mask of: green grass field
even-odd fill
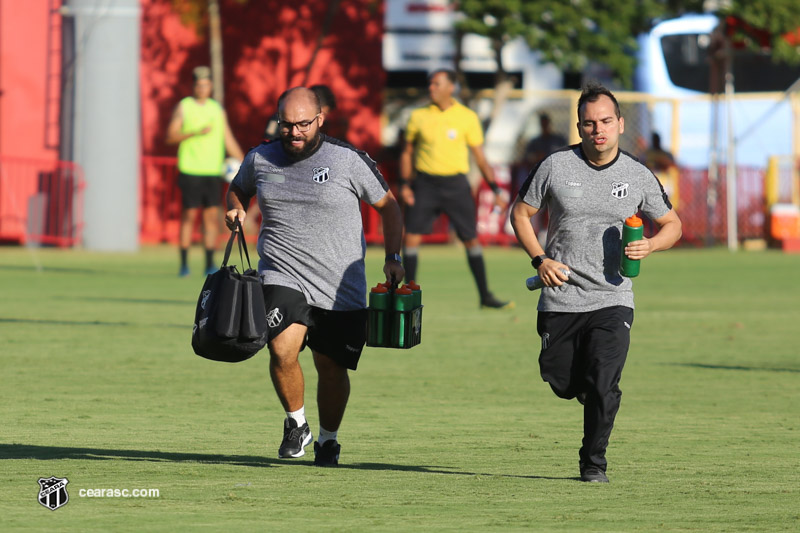
[[[146,248],[136,255],[0,247],[0,340],[2,364],[0,395],[0,528],[4,530],[139,531],[798,531],[800,518],[800,257],[772,252],[730,254],[723,250],[673,250],[647,258],[635,283],[637,306],[632,345],[622,382],[623,399],[608,453],[610,485],[577,482],[577,453],[582,435],[582,412],[577,402],[557,399],[537,373],[536,294],[526,291],[523,281],[532,271],[521,249],[486,249],[490,282],[496,295],[517,301],[513,311],[481,311],[461,248],[428,246],[421,250],[420,278],[425,306],[422,344],[410,350],[366,349],[352,383],[351,401],[339,438],[343,448],[338,469],[313,468],[312,453],[293,461],[276,459],[284,415],[269,381],[266,352],[240,364],[213,363],[195,356],[190,348],[191,323],[202,276],[177,279],[177,253],[170,247]],[[37,503],[39,477],[68,477],[69,503],[53,512]],[[80,498],[80,489],[150,489],[159,489],[159,498]],[[315,375],[309,351],[300,354],[307,380],[307,415],[316,434]],[[378,282],[383,252],[375,247],[368,252],[369,283]],[[200,272],[200,251],[193,249],[194,272]]]

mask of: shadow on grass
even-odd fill
[[[800,369],[782,368],[759,367],[753,366],[727,365],[695,363],[663,363],[672,366],[678,366],[716,370],[756,371],[777,372],[800,373]]]
[[[227,455],[153,451],[63,447],[17,444],[0,444],[0,461],[29,459],[42,460],[118,460],[164,462],[188,462],[253,467],[302,466],[307,467],[313,465],[313,460],[306,459],[296,460],[285,460],[254,456]],[[530,479],[561,480],[580,480],[576,477],[555,477],[527,475],[494,474],[452,470],[445,467],[378,463],[339,464],[336,469],[409,472],[471,476],[479,476]]]
[[[128,303],[157,304],[184,305],[196,305],[198,301],[194,300],[163,299],[120,297],[61,297],[55,298],[60,300],[75,301],[73,300],[103,302]]]
[[[94,321],[38,319],[25,319],[4,317],[0,317],[0,324],[5,323],[31,324],[63,326],[95,326],[118,327],[148,327],[146,328],[157,327],[191,329],[191,324],[148,324],[124,322]]]
[[[42,272],[66,273],[85,274],[106,274],[112,272],[103,270],[75,267],[61,267],[47,266],[42,268]],[[30,271],[37,272],[36,266],[32,264],[31,266],[17,265],[0,265],[0,270]]]

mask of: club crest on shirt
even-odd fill
[[[329,179],[329,171],[330,171],[329,167],[317,167],[313,169],[313,181],[317,183],[326,183]]]
[[[627,197],[629,192],[629,183],[613,182],[612,187],[611,195],[618,199],[622,199]]]

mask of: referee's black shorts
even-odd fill
[[[476,207],[469,182],[464,174],[460,174],[452,176],[436,176],[418,172],[416,178],[410,183],[416,200],[413,206],[407,206],[405,214],[405,225],[407,233],[428,234],[432,232],[434,222],[442,213],[446,214],[455,230],[458,237],[461,241],[467,241],[477,237],[477,225]]]
[[[181,191],[182,197],[182,205],[184,209],[216,207],[222,205],[222,196],[224,180],[221,176],[204,176],[181,173],[178,176],[178,186]]]
[[[310,348],[331,358],[339,365],[352,370],[356,370],[366,339],[367,310],[337,311],[323,309],[309,305],[301,292],[291,288],[275,285],[263,285],[268,326],[268,342],[276,337],[293,323],[299,323],[308,326],[306,343]]]

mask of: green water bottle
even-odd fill
[[[404,348],[407,342],[406,335],[407,326],[410,322],[411,318],[411,313],[406,312],[414,309],[414,298],[412,290],[404,285],[395,291],[394,296],[394,307],[392,330],[392,346],[396,348]]]
[[[410,288],[414,297],[413,302],[413,308],[416,309],[422,305],[422,299],[421,288],[414,280],[410,280],[406,285],[409,289]]]
[[[379,284],[371,290],[369,296],[369,310],[368,315],[369,321],[368,328],[369,334],[368,343],[372,346],[387,346],[388,342],[387,327],[387,316],[390,309],[391,295],[388,289],[383,284]]]
[[[624,249],[629,242],[643,239],[643,222],[638,216],[634,215],[625,220],[622,233],[622,247],[620,265],[620,272],[622,275],[630,278],[638,276],[640,269],[640,260],[631,260],[625,254]]]

